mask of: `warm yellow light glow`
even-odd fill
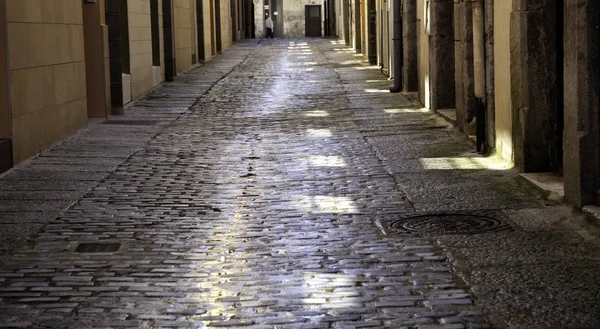
[[[354,69],[359,70],[379,70],[379,67],[375,66],[365,66],[367,67],[360,66],[357,66],[353,67]]]
[[[364,89],[365,92],[370,93],[389,93],[389,89]]]
[[[312,110],[314,111],[309,111],[303,114],[306,116],[309,117],[324,117],[329,116],[329,113],[327,111],[319,110]]]
[[[306,304],[311,305],[316,305],[320,306],[328,300],[326,299],[334,300],[343,294],[344,304],[345,307],[363,307],[364,301],[362,301],[363,298],[360,294],[352,292],[359,282],[359,276],[354,274],[338,273],[327,273],[305,272],[301,276],[308,296],[301,300]]]
[[[330,137],[333,135],[331,130],[329,129],[307,129],[306,132],[308,136],[315,137]]]
[[[340,157],[338,156],[322,156],[318,155],[320,156],[310,156],[309,158],[309,162],[311,166],[318,167],[345,167],[346,165],[345,161]]]
[[[424,106],[428,109],[431,108],[430,91],[430,87],[429,74],[426,74],[425,76],[425,80],[424,82],[425,86],[424,90],[425,98]]]
[[[419,159],[420,164],[422,165],[424,169],[433,170],[480,170],[484,169],[489,170],[507,170],[513,168],[513,164],[504,160],[498,156],[491,156],[489,157],[468,157],[446,158],[423,158]]]
[[[333,213],[356,213],[357,209],[356,205],[354,201],[347,197],[321,196],[306,196],[299,199],[299,204],[300,208],[306,211],[313,211]]]
[[[384,112],[389,114],[406,113],[422,113],[427,112],[429,111],[425,108],[408,108],[402,109],[398,108],[400,109],[385,109],[383,110]]]

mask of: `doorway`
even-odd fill
[[[221,21],[220,0],[215,0],[215,15],[216,35],[216,49],[217,53],[221,53],[222,52],[222,48]]]
[[[211,45],[211,55],[214,56],[216,55],[215,40],[215,15],[214,0],[209,0],[210,6],[210,25]]]
[[[305,8],[305,37],[322,37],[321,30],[321,5],[306,5]]]
[[[165,81],[173,81],[173,79],[176,74],[176,60],[174,54],[173,22],[172,17],[172,4],[171,0],[163,0],[162,4],[163,14],[163,23],[164,45]]]
[[[196,0],[196,12],[197,28],[198,58],[200,62],[206,60],[205,50],[204,31],[204,21],[203,4],[203,0]]]
[[[336,28],[336,21],[335,4],[335,0],[325,0],[324,4],[325,6],[325,20],[324,24],[325,34],[323,34],[327,37],[334,37],[337,35]]]
[[[367,5],[368,9],[368,55],[369,63],[373,65],[377,64],[377,53],[376,49],[377,45],[377,36],[376,32],[377,26],[376,22],[377,22],[376,18],[377,14],[375,0],[368,0]]]
[[[111,95],[112,115],[123,115],[123,105],[129,101],[130,95],[130,85],[124,86],[128,81],[124,78],[124,74],[129,74],[130,68],[128,25],[127,1],[112,0],[107,0],[105,4],[106,16],[106,20],[108,27],[110,74],[110,91]],[[129,93],[129,97],[125,96]]]
[[[356,52],[361,53],[362,37],[361,10],[361,0],[355,0],[355,6],[354,4],[355,9],[354,14],[355,15],[354,20],[355,31],[354,35],[355,39],[355,48]]]
[[[0,2],[0,173],[5,171],[11,168],[13,164],[12,155],[11,128],[11,114],[9,92],[9,78],[8,71],[9,71],[7,58],[8,54],[6,47],[6,37],[7,33],[4,8],[5,2]]]
[[[549,146],[550,150],[550,168],[553,172],[562,174],[563,170],[563,145],[564,123],[564,56],[565,52],[564,45],[564,0],[556,0],[556,6],[555,10],[556,20],[555,28],[556,38],[556,65],[556,105],[554,115],[550,116],[551,123],[549,136],[550,136]]]

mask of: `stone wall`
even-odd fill
[[[564,112],[565,116],[564,129],[564,164],[565,198],[570,202],[578,206],[598,203],[598,191],[600,187],[600,130],[600,117],[599,113],[600,101],[599,93],[600,87],[600,36],[598,30],[600,11],[600,6],[596,0],[576,0],[567,2],[565,10],[565,41]]]
[[[7,29],[10,69],[12,121],[12,131],[15,163],[17,163],[35,154],[65,136],[87,125],[87,109],[82,0],[42,1],[7,0]]]
[[[11,117],[9,99],[7,58],[6,39],[6,23],[4,19],[5,15],[5,10],[4,3],[0,0],[0,139],[9,139],[11,136]]]
[[[510,40],[510,17],[512,10],[512,1],[500,0],[494,0],[494,55],[495,61],[494,65],[495,79],[494,97],[495,109],[495,129],[496,134],[495,147],[497,153],[507,160],[513,161],[512,128],[511,80],[510,67],[511,63]]]
[[[173,0],[173,20],[175,39],[174,49],[175,47],[176,68],[177,72],[181,72],[183,70],[192,66],[192,55],[195,54],[196,41],[191,39],[193,36],[192,29],[196,29],[195,13],[195,5],[189,0]]]
[[[232,43],[232,35],[233,31],[232,30],[231,15],[232,15],[231,11],[231,7],[230,0],[215,0],[220,2],[220,20],[221,26],[219,27],[221,30],[221,46],[223,50],[224,50],[230,47]]]
[[[417,36],[419,29],[417,25],[417,0],[404,0],[403,5],[403,87],[404,91],[412,92],[418,90],[418,82],[419,84],[418,71]]]
[[[553,152],[557,146],[554,141],[560,140],[562,132],[556,131],[557,109],[557,96],[562,87],[557,85],[557,70],[556,1],[541,2],[536,0],[514,0],[511,17],[511,81],[512,101],[513,141],[515,165],[523,172],[540,172],[553,171]]]
[[[475,135],[475,128],[474,124],[476,99],[474,93],[473,41],[473,31],[472,10],[471,1],[460,0],[456,0],[454,7],[454,36],[455,44],[454,48],[456,93],[456,123],[459,129],[467,134],[471,135]]]
[[[105,1],[100,0],[95,3],[88,3],[83,6],[84,41],[85,47],[86,82],[87,98],[87,109],[89,117],[107,117],[111,110],[110,82],[109,59],[108,28],[106,24]]]
[[[305,36],[305,5],[321,5],[321,10],[323,10],[323,1],[319,0],[315,1],[311,0],[303,0],[299,1],[293,0],[283,0],[283,10],[280,9],[278,14],[281,16],[283,11],[283,21],[284,37],[289,38],[299,38]],[[324,17],[322,12],[321,17],[323,22]]]
[[[153,71],[152,48],[150,0],[128,0],[128,14],[129,30],[131,89],[132,97],[135,98],[143,93],[153,87]]]
[[[454,3],[450,0],[437,0],[433,1],[417,0],[417,42],[419,77],[419,98],[425,107],[432,110],[454,108],[455,104],[454,63],[454,44],[453,11]]]

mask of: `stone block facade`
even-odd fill
[[[391,58],[391,67],[396,63],[402,66],[402,87],[405,92],[413,92],[424,108],[450,115],[457,128],[466,134],[477,136],[488,154],[495,154],[511,163],[522,172],[548,172],[564,178],[565,199],[578,206],[599,203],[600,177],[598,170],[600,161],[599,94],[599,61],[598,3],[590,0],[392,0],[389,5],[402,4],[402,13],[397,17],[377,17],[375,33],[379,45],[392,44],[394,36],[392,32],[394,20],[402,20],[402,49],[400,54],[394,54],[394,47],[377,47],[377,58]],[[364,23],[368,8],[351,1],[338,1],[340,7],[338,32],[344,41],[372,61],[373,56],[360,40],[370,33]],[[473,38],[475,25],[473,11],[474,3],[482,7],[483,31],[476,30],[484,38],[475,42]],[[476,74],[483,74],[485,83],[483,97],[479,99],[474,94]],[[484,58],[478,58],[479,63],[484,63],[481,69],[475,67],[474,50],[483,49]],[[386,63],[379,62],[382,72],[393,76]]]
[[[87,126],[88,118],[123,113],[123,107],[131,100],[141,96],[163,81],[204,61],[231,46],[233,41],[233,17],[248,17],[251,1],[241,0],[245,6],[231,6],[231,0],[99,0],[92,2],[77,0],[0,0],[0,138],[2,163],[1,170],[6,170],[11,166],[35,155],[54,143],[78,130]],[[247,19],[244,24],[234,27],[240,36],[252,27]]]

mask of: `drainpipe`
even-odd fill
[[[474,86],[474,92],[476,99],[476,136],[477,152],[482,154],[486,152],[486,132],[485,101],[486,90],[485,81],[485,50],[484,27],[484,13],[483,0],[474,0],[472,4],[473,43]]]
[[[394,21],[393,30],[393,42],[394,64],[394,85],[389,88],[391,93],[397,93],[401,91],[403,82],[402,79],[403,52],[403,48],[402,41],[403,41],[402,28],[403,23],[402,20],[402,0],[394,0],[393,5],[393,17]]]

